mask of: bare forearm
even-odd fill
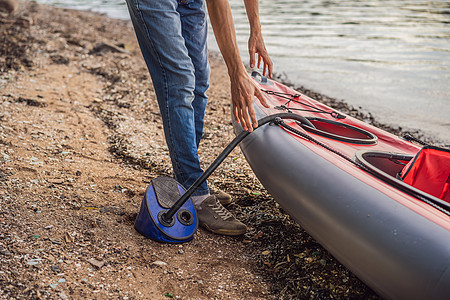
[[[248,19],[250,26],[250,35],[249,39],[248,46],[250,57],[250,67],[253,68],[255,67],[255,59],[256,53],[258,57],[258,61],[257,65],[259,69],[261,61],[263,61],[263,75],[267,75],[265,74],[268,73],[269,77],[272,77],[273,64],[266,50],[264,41],[262,36],[260,20],[259,19],[259,0],[244,0],[245,5]]]
[[[207,3],[210,20],[219,48],[226,63],[230,76],[238,72],[246,72],[240,56],[236,38],[235,30],[230,7],[228,1],[229,0],[207,0]]]
[[[231,95],[233,106],[232,110],[234,117],[242,126],[244,130],[252,131],[254,127],[256,128],[258,124],[254,108],[254,97],[256,96],[264,106],[268,107],[263,95],[253,80],[249,77],[241,59],[236,40],[236,35],[230,7],[227,0],[207,0],[208,9],[211,22],[217,42],[228,69],[231,86]]]
[[[250,26],[251,34],[261,34],[261,27],[259,19],[259,0],[244,0],[246,11]]]

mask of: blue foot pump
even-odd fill
[[[188,241],[192,239],[198,227],[198,220],[195,209],[190,197],[193,193],[212,173],[223,161],[229,154],[250,132],[246,131],[242,131],[223,151],[200,177],[187,190],[180,184],[173,179],[168,177],[158,177],[152,180],[146,191],[138,214],[135,223],[135,228],[138,232],[147,237],[160,242],[180,243]],[[309,126],[314,127],[307,119],[296,114],[288,113],[280,113],[262,118],[258,123],[258,128],[266,123],[273,122],[278,125],[282,124],[282,119],[292,119]]]

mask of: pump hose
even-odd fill
[[[170,224],[172,219],[176,212],[180,209],[193,193],[215,170],[231,152],[242,140],[251,133],[248,131],[243,131],[232,140],[232,141],[222,152],[214,161],[204,172],[174,204],[168,211],[160,215],[160,223],[166,224]],[[307,126],[314,128],[315,127],[309,120],[302,116],[292,113],[280,113],[278,114],[271,115],[263,118],[258,121],[258,126],[255,130],[266,124],[274,121],[277,119],[291,119],[302,123]]]

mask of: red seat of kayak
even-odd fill
[[[450,150],[440,148],[432,146],[426,146],[420,150],[417,154],[403,169],[401,173],[401,177],[404,182],[434,196],[450,203]]]

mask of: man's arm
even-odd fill
[[[234,25],[228,0],[207,0],[207,5],[211,23],[219,48],[226,63],[231,82],[231,89],[233,108],[232,108],[235,119],[240,123],[244,130],[252,131],[257,125],[257,121],[254,109],[253,102],[254,95],[258,98],[264,106],[269,107],[264,98],[259,88],[248,75],[240,56],[237,44]]]
[[[259,19],[259,0],[244,0],[245,5],[248,19],[250,26],[250,37],[248,43],[248,48],[250,56],[250,67],[254,69],[255,63],[255,55],[258,54],[258,68],[260,68],[261,58],[263,61],[263,73],[264,77],[268,72],[268,76],[272,78],[273,65],[265,46],[261,31],[261,27]]]

